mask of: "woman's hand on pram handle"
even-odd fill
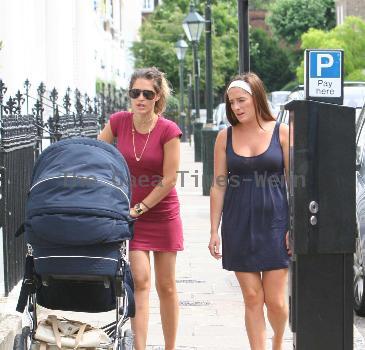
[[[135,204],[135,206],[131,208],[130,209],[130,216],[134,218],[136,218],[140,216],[149,210],[149,208],[142,202]]]
[[[130,215],[132,218],[136,218],[140,216],[142,214],[138,214],[134,208],[132,208],[134,207],[130,208]]]

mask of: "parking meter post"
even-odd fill
[[[202,151],[203,173],[203,177],[202,181],[203,189],[203,196],[210,196],[210,188],[213,180],[214,170],[214,147],[216,138],[219,130],[215,127],[209,126],[202,129]]]
[[[289,123],[290,144],[289,159],[289,189],[290,243],[293,254],[290,262],[289,277],[290,324],[293,332],[293,345],[296,350],[320,350],[324,349],[339,350],[353,349],[353,254],[355,250],[356,217],[355,198],[355,109],[348,107],[308,100],[300,101],[296,100],[284,105],[290,114]]]
[[[197,162],[201,162],[202,160],[202,131],[203,123],[196,121],[193,125],[194,145],[194,161]]]

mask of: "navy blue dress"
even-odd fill
[[[257,156],[249,157],[240,156],[235,153],[232,146],[232,127],[227,128],[227,141],[226,150],[228,173],[228,184],[224,200],[222,220],[222,242],[223,268],[230,271],[251,272],[263,271],[287,268],[289,259],[286,249],[285,238],[288,227],[288,206],[284,173],[284,159],[279,137],[279,123],[276,123],[269,147],[265,152]]]

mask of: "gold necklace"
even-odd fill
[[[134,155],[137,162],[139,162],[141,159],[146,147],[150,136],[152,123],[151,126],[149,128],[146,142],[145,143],[139,156],[139,158],[136,153],[135,140],[135,130],[133,120],[132,121],[132,139]],[[150,119],[153,120],[153,119],[154,118]]]

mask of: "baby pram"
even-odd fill
[[[26,217],[23,227],[18,233],[24,232],[28,249],[24,279],[16,311],[23,312],[25,308],[31,321],[15,339],[14,350],[35,349],[40,347],[35,337],[38,323],[37,314],[37,304],[49,309],[92,313],[116,310],[116,320],[102,328],[108,336],[110,340],[97,347],[109,349],[127,350],[133,348],[133,336],[129,329],[123,330],[128,318],[134,316],[133,282],[128,261],[128,241],[133,237],[133,219],[129,216],[131,192],[129,171],[126,162],[116,148],[104,142],[86,138],[72,138],[57,142],[49,147],[41,154],[34,167],[30,189],[26,206]]]

